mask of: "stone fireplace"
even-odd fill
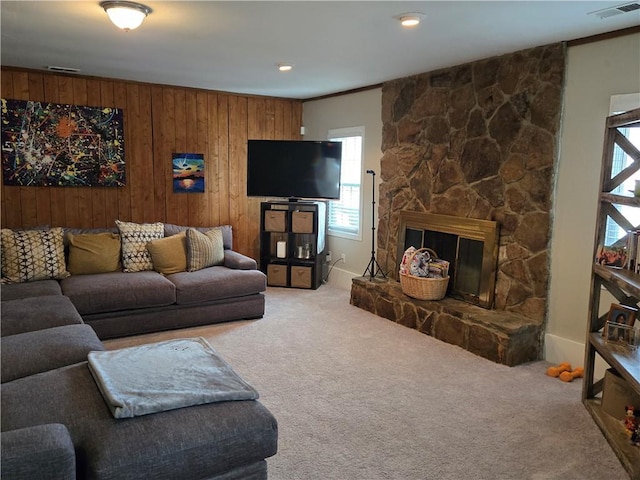
[[[502,363],[511,364],[539,358],[546,317],[549,276],[549,247],[553,191],[564,80],[565,44],[553,44],[384,83],[382,91],[383,136],[377,234],[377,259],[391,281],[384,282],[353,279],[352,303]],[[497,223],[497,257],[493,289],[487,294],[484,290],[476,304],[494,308],[489,310],[448,297],[440,302],[411,301],[398,290],[398,252],[404,251],[407,231],[402,225],[417,214],[433,214]],[[516,338],[526,330],[529,339]],[[485,349],[484,343],[491,343],[490,337],[498,340]],[[482,327],[491,324],[489,331]]]

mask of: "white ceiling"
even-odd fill
[[[633,2],[599,1],[319,1],[142,1],[154,10],[138,30],[125,32],[115,28],[97,1],[0,1],[1,24],[1,65],[40,69],[52,66],[79,68],[79,74],[241,93],[305,99],[380,83],[390,80],[535,46],[594,35],[640,25],[640,9],[604,19],[588,13]],[[394,17],[405,12],[425,13],[424,21],[414,29],[403,29]],[[287,73],[278,72],[276,64],[280,62],[293,63],[294,69]]]

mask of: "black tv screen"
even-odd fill
[[[248,140],[247,182],[247,195],[254,197],[273,197],[323,199],[340,199],[340,182],[342,147],[341,142],[290,140]]]

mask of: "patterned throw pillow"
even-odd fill
[[[194,271],[216,265],[222,265],[224,262],[224,251],[222,231],[218,228],[211,229],[204,234],[193,228],[189,228],[186,233],[187,237],[187,271]]]
[[[153,240],[159,239],[164,237],[164,228],[163,223],[141,224],[116,220],[116,224],[119,230],[121,238],[122,258],[123,272],[134,272],[145,271],[154,269],[152,259],[147,247],[147,243]]]
[[[46,230],[21,230],[1,229],[0,233],[1,237],[2,275],[4,283],[16,283],[52,279],[62,279],[70,275],[65,266],[63,239],[63,230],[60,226]]]

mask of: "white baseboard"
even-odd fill
[[[352,278],[360,276],[360,275],[341,269],[334,267],[331,271],[327,283],[333,286],[350,290],[352,282]]]
[[[545,333],[544,359],[549,362],[555,365],[565,362],[568,362],[574,367],[584,367],[585,347],[584,343],[578,342],[554,335]],[[596,359],[594,376],[596,379],[604,377],[604,373],[608,366],[603,360],[596,355]]]

